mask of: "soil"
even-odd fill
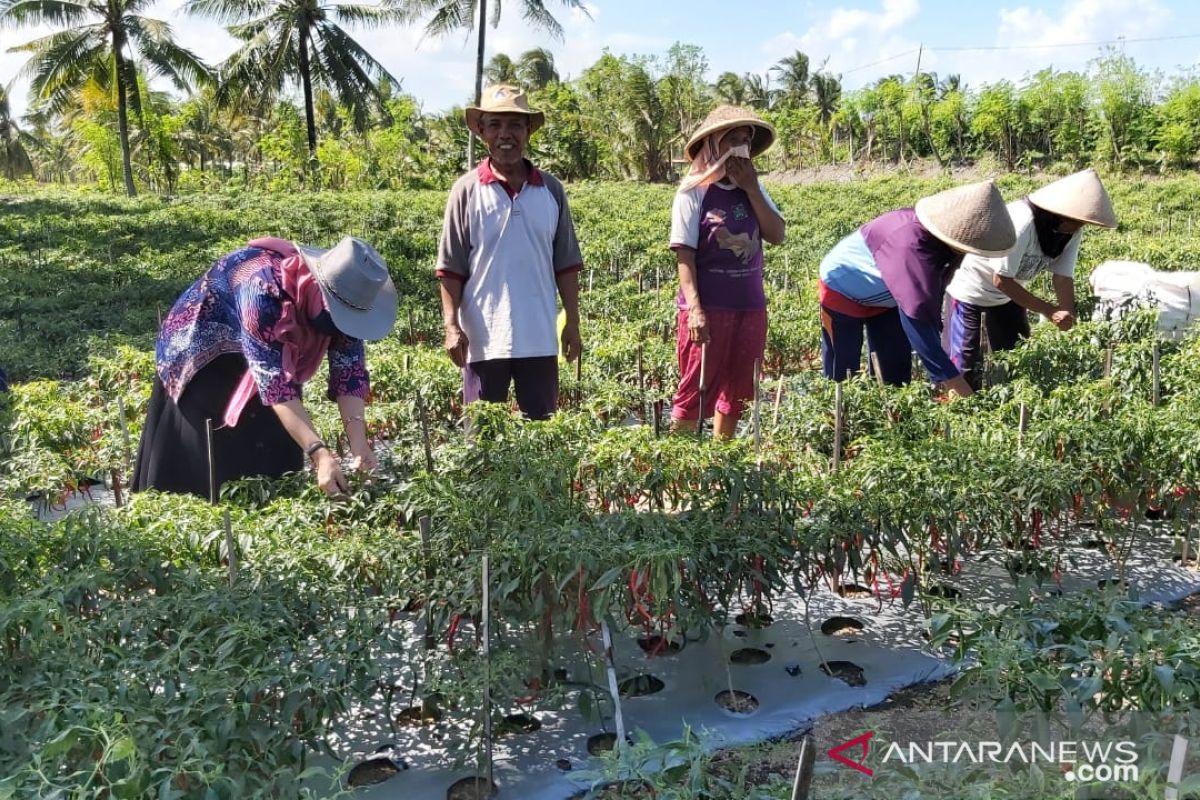
[[[845,599],[873,599],[873,594],[869,588],[856,584],[850,583],[848,584],[840,584],[837,589],[837,594]]]
[[[862,668],[852,662],[835,660],[822,663],[820,667],[822,672],[833,677],[841,680],[851,686],[858,687],[865,686],[867,682]]]
[[[497,794],[497,786],[493,783],[489,792],[487,780],[481,777],[469,777],[460,780],[451,785],[447,791],[447,800],[489,800]]]
[[[714,698],[718,705],[734,714],[750,714],[759,708],[759,700],[751,694],[740,690],[722,690]]]
[[[824,621],[820,627],[822,634],[830,636],[854,636],[862,632],[865,627],[864,623],[857,619],[841,616],[834,616]]]
[[[400,771],[399,767],[387,758],[370,758],[357,764],[351,769],[347,779],[350,786],[355,787],[368,786],[381,783],[391,778]]]
[[[756,648],[743,648],[733,652],[730,657],[730,661],[735,664],[744,665],[752,665],[766,663],[772,658],[769,652]]]
[[[618,687],[619,694],[623,697],[639,697],[654,694],[664,689],[665,685],[661,679],[649,674],[640,674],[621,681]]]

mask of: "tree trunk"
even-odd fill
[[[125,41],[123,36],[114,36],[113,47],[117,88],[119,136],[122,156],[122,165],[125,188],[128,196],[133,198],[136,194],[136,189],[133,181],[130,150],[127,99],[127,88],[125,83],[126,67],[123,52]]]
[[[316,158],[317,139],[315,121],[315,113],[312,92],[310,65],[310,58],[308,48],[308,31],[302,28],[299,33],[299,63],[305,106],[307,138],[310,158]]]
[[[486,31],[487,0],[479,0],[479,26],[477,46],[475,80],[474,103],[477,107],[481,100],[483,71],[485,51]],[[469,131],[467,161],[467,168],[471,169],[475,163],[475,154],[476,138],[473,131]]]

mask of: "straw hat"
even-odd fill
[[[917,201],[915,208],[916,216],[922,225],[939,239],[956,250],[986,257],[1004,256],[1016,243],[1016,233],[1000,192],[991,180],[950,189]]]
[[[1028,196],[1029,202],[1044,210],[1067,218],[1108,228],[1116,228],[1118,222],[1107,193],[1094,169],[1089,168],[1063,178],[1037,190]]]
[[[530,135],[544,124],[545,118],[543,111],[530,109],[526,95],[519,87],[507,84],[499,84],[483,88],[479,106],[470,106],[465,109],[466,126],[478,136],[480,133],[480,121],[483,113],[517,113],[530,117]]]
[[[694,159],[703,140],[712,133],[729,130],[738,127],[749,126],[754,129],[750,150],[751,157],[755,157],[770,147],[775,139],[775,130],[772,126],[747,109],[730,105],[721,105],[708,114],[700,126],[693,134],[685,146],[685,155],[690,160]]]
[[[398,299],[396,290],[386,265],[379,253],[371,245],[348,235],[329,250],[297,245],[299,250],[312,275],[316,278],[332,321],[339,331],[351,337],[368,340],[382,339],[391,331],[397,315]]]

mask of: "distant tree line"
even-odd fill
[[[50,24],[57,31],[13,48],[30,54],[24,72],[31,80],[29,112],[17,119],[0,87],[0,176],[57,183],[94,184],[133,195],[140,189],[168,193],[230,187],[276,190],[305,188],[358,189],[442,187],[466,167],[467,135],[460,108],[430,114],[349,32],[349,28],[423,24],[428,35],[473,28],[481,16],[495,25],[499,3],[488,10],[485,0],[387,0],[374,6],[318,0],[188,0],[186,11],[223,21],[241,46],[220,65],[209,65],[174,41],[170,27],[141,13],[153,0],[0,0],[0,29]],[[679,42],[663,54],[639,56],[605,54],[574,79],[561,78],[550,50],[542,46],[514,56],[497,52],[483,66],[484,81],[519,83],[548,117],[532,146],[539,163],[567,179],[675,180],[684,168],[681,144],[715,103],[732,103],[758,109],[779,131],[778,145],[765,157],[768,169],[785,170],[828,164],[900,164],[926,159],[947,167],[985,160],[1007,170],[1095,164],[1118,170],[1167,171],[1195,169],[1200,143],[1200,76],[1189,73],[1164,78],[1116,50],[1105,51],[1082,72],[1043,70],[1022,79],[969,87],[956,75],[891,75],[855,91],[844,91],[840,78],[798,51],[779,60],[766,74],[711,74],[703,49]],[[551,37],[562,32],[543,0],[523,0],[516,6]],[[150,89],[149,78],[165,79],[178,95]],[[581,0],[558,0],[563,7],[581,9]]]

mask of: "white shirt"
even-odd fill
[[[1036,233],[1031,208],[1023,198],[1006,206],[1017,234],[1016,245],[1006,256],[989,258],[971,254],[966,255],[947,289],[948,294],[958,301],[985,307],[995,307],[1009,302],[1011,298],[993,284],[993,275],[1013,278],[1024,287],[1043,271],[1049,271],[1053,274],[1073,278],[1080,247],[1081,231],[1076,231],[1060,255],[1052,259],[1043,254]]]

